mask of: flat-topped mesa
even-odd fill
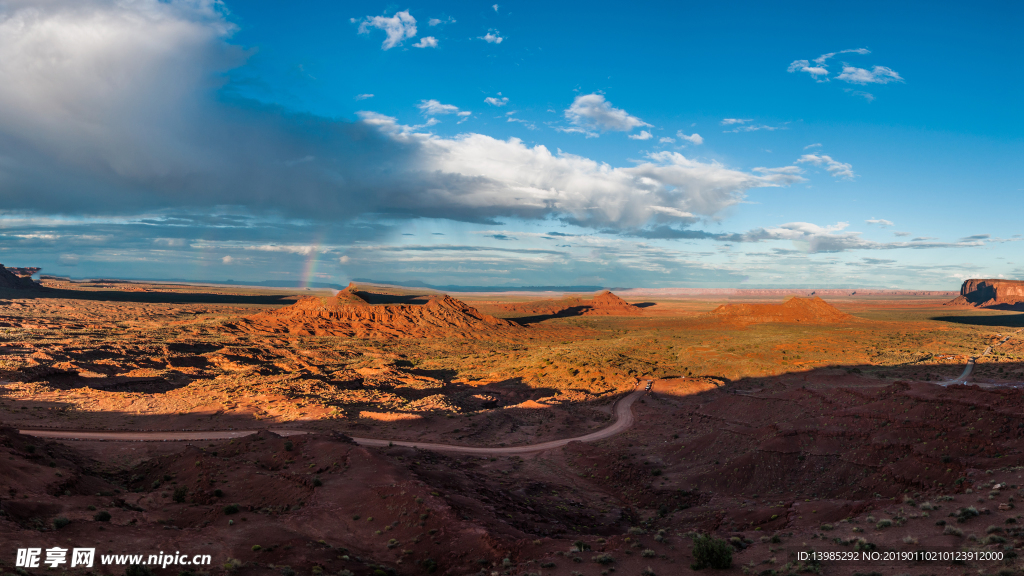
[[[390,297],[402,303],[370,303],[376,298],[389,299],[387,295],[358,292],[351,285],[332,297],[308,297],[281,309],[259,313],[245,318],[228,327],[248,332],[356,337],[360,338],[419,337],[480,337],[491,333],[519,329],[517,325],[482,313],[461,301],[446,295],[423,297]]]
[[[31,279],[31,274],[39,271],[39,268],[13,268],[9,269],[0,264],[0,289],[39,289],[41,286]]]
[[[963,282],[959,296],[946,304],[951,305],[985,307],[991,306],[1024,304],[1024,281],[996,279],[969,279]]]
[[[793,297],[781,304],[724,304],[701,317],[706,320],[713,320],[738,324],[779,323],[794,323],[827,324],[851,321],[854,317],[837,309],[817,296],[810,298]]]

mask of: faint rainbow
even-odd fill
[[[312,250],[307,254],[300,283],[300,288],[309,288],[316,274],[322,247],[324,234],[320,231],[316,236],[312,246]]]

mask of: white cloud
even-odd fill
[[[573,124],[591,129],[601,130],[628,131],[638,127],[650,127],[651,125],[629,114],[624,110],[615,108],[599,93],[590,94],[577,96],[571,106],[564,113],[565,117]]]
[[[585,225],[639,226],[651,220],[682,219],[689,221],[698,216],[712,216],[744,199],[746,191],[752,188],[786,186],[804,179],[789,172],[756,174],[728,168],[716,162],[707,163],[689,159],[675,152],[648,153],[646,161],[630,167],[615,167],[583,157],[561,152],[553,154],[543,145],[528,147],[515,138],[504,141],[479,134],[465,134],[452,138],[410,133],[395,122],[385,123],[378,117],[374,125],[400,142],[416,143],[420,148],[418,165],[423,178],[432,177],[437,180],[417,185],[418,194],[406,199],[406,206],[413,210],[417,205],[428,206],[451,217],[465,211],[525,217],[560,214]]]
[[[223,264],[230,264],[233,260],[232,256],[228,255],[224,255],[221,260]]]
[[[365,94],[360,94],[354,97],[355,100],[363,100],[371,98],[375,97],[374,96],[374,94],[367,93]]]
[[[796,163],[808,163],[817,166],[824,166],[829,173],[835,177],[839,177],[847,179],[853,179],[855,175],[850,164],[839,162],[827,155],[809,154],[805,154],[798,159]]]
[[[413,46],[418,48],[437,47],[438,45],[438,40],[434,37],[430,36],[426,36],[421,38],[419,42],[413,44]]]
[[[664,144],[671,143],[675,143],[676,139],[669,137],[662,137],[659,139],[659,143]]]
[[[393,17],[379,16],[367,17],[361,22],[358,30],[359,34],[367,34],[372,27],[385,31],[386,37],[382,45],[382,50],[388,50],[401,44],[405,39],[414,37],[417,33],[416,20],[406,11],[397,12]]]
[[[772,131],[786,129],[786,126],[773,126],[762,124],[752,124],[748,125],[744,124],[745,125],[739,125],[735,128],[731,130],[726,130],[722,133],[733,133],[763,131]],[[745,122],[749,122],[750,120],[736,121],[733,123]],[[724,120],[722,124],[725,124]]]
[[[652,138],[654,136],[648,131],[644,130],[637,134],[632,134],[628,135],[628,139],[641,140],[647,140]]]
[[[890,68],[882,66],[874,66],[870,71],[865,69],[849,66],[844,66],[841,74],[836,78],[850,83],[863,85],[866,84],[886,84],[892,82],[904,82],[898,73]]]
[[[453,105],[440,103],[438,100],[432,99],[428,100],[421,100],[419,104],[416,105],[424,116],[429,116],[453,114],[468,115],[470,112],[460,112],[459,108]]]
[[[342,255],[344,256],[339,257],[339,263],[344,264],[345,264],[349,263],[350,259],[351,258],[347,255]]]
[[[498,4],[494,4],[492,7],[495,12],[498,12],[499,8],[499,6]]]
[[[493,106],[500,107],[505,106],[509,102],[509,98],[505,97],[499,98],[492,97],[488,97],[483,101],[486,103]]]
[[[744,124],[753,120],[751,119],[742,119],[730,118],[726,118],[721,121],[721,125],[727,125]]]
[[[432,26],[431,27],[443,24],[452,24],[456,22],[456,20],[450,16],[444,20],[436,18],[432,18],[428,20],[428,26]]]
[[[819,82],[828,82],[827,76],[829,72],[825,63],[837,54],[854,53],[863,55],[870,54],[869,50],[862,48],[858,48],[829,53],[824,54],[813,60],[814,66],[807,60],[794,60],[786,70],[791,73],[796,72],[804,72],[810,74],[813,78]]]
[[[805,146],[803,149],[805,150],[813,148],[818,148],[822,147],[822,143],[815,143]]]
[[[681,139],[687,141],[695,145],[703,145],[704,140],[699,134],[695,133],[691,135],[686,135],[681,131],[677,131],[677,136]]]
[[[827,60],[833,57],[838,54],[850,53],[854,53],[862,55],[870,54],[870,51],[864,48],[859,48],[855,49],[850,49],[824,54],[815,59],[814,62],[819,65],[824,65]]]
[[[797,71],[809,73],[816,79],[821,76],[827,76],[828,72],[827,68],[820,66],[811,66],[809,60],[796,60],[790,64],[787,70],[789,72],[795,72]]]
[[[865,221],[865,223],[878,225],[884,228],[894,226],[894,222],[884,219],[879,219],[873,218]]]
[[[505,38],[500,36],[500,32],[493,30],[488,32],[485,36],[477,37],[489,43],[497,44],[501,44]]]

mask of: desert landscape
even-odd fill
[[[857,573],[861,565],[800,560],[799,551],[1000,551],[1003,561],[875,562],[903,573],[989,573],[1015,569],[1024,539],[1024,517],[1014,507],[1024,491],[1024,353],[1021,283],[970,280],[957,292],[640,290],[586,294],[445,294],[379,285],[350,285],[343,290],[295,291],[238,287],[28,278],[35,271],[4,270],[1,314],[0,409],[4,466],[0,475],[0,533],[14,548],[95,547],[98,554],[209,554],[211,565],[167,568],[190,574],[585,574],[677,574],[701,565],[707,555],[694,552],[701,535],[710,535],[732,555],[729,571],[746,574]],[[127,566],[94,567],[96,573],[121,574]]]

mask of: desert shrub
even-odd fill
[[[875,517],[871,516],[867,516],[865,520],[869,523],[874,523],[878,520]]]
[[[831,524],[825,523],[827,524],[822,524],[819,528],[824,531],[829,531],[834,529],[834,526]]]
[[[153,576],[152,570],[148,567],[136,564],[132,564],[127,567],[124,573],[124,576]]]
[[[396,539],[390,539],[387,544],[387,547],[390,549],[397,547],[399,545],[399,541]]]
[[[882,529],[887,528],[892,526],[892,520],[888,519],[880,519],[876,524],[876,529]]]
[[[312,483],[314,487],[319,487],[323,485],[322,481],[319,477],[315,477]]]
[[[545,562],[540,565],[543,568],[554,568],[556,567],[555,563],[551,562]]]
[[[988,534],[999,533],[1004,533],[1004,529],[1002,527],[995,525],[990,525],[986,530],[987,535]]]
[[[979,514],[978,510],[972,506],[958,509],[949,515],[956,518],[958,523],[963,523],[970,519],[978,516]]]
[[[54,528],[58,530],[70,524],[70,520],[63,516],[59,516],[54,518],[53,522]]]
[[[962,537],[963,533],[960,529],[956,527],[951,525],[946,525],[943,531],[943,535],[953,535],[958,537]]]
[[[161,481],[162,480],[158,479],[153,481],[151,485],[151,489],[155,490],[159,488],[161,485]]]
[[[213,493],[215,497],[219,498],[223,497],[224,494],[222,490],[220,489],[215,489]]]
[[[936,506],[930,502],[924,502],[918,507],[922,510],[929,511],[936,510],[938,506]]]
[[[188,492],[188,488],[184,486],[179,486],[174,489],[172,498],[174,502],[181,503],[185,502],[186,497]]]
[[[429,574],[433,573],[437,570],[438,566],[435,560],[428,558],[421,561],[420,564],[424,570]]]
[[[919,543],[918,542],[918,541],[915,537],[908,535],[903,538],[903,542],[906,544],[911,544],[911,545]]]
[[[641,571],[641,576],[656,576],[655,572],[654,572],[650,566],[647,567]]]
[[[353,572],[351,571],[346,569],[342,569],[338,574],[340,576],[355,576]],[[435,569],[436,571],[436,567],[435,565]]]
[[[295,571],[289,566],[284,566],[279,568],[282,576],[295,576]]]
[[[606,565],[610,564],[614,562],[614,558],[608,553],[597,555],[592,557],[592,561],[602,565]]]
[[[111,520],[111,516],[109,512],[105,511],[99,511],[94,516],[94,520],[102,522],[108,522]]]
[[[716,569],[726,569],[732,566],[732,548],[726,541],[707,535],[699,535],[694,539],[693,554],[694,561],[690,568],[698,570],[708,567]]]
[[[637,527],[630,527],[628,531],[629,534],[634,535],[641,535],[646,533],[646,532],[643,528]]]
[[[984,544],[1000,544],[1008,542],[1004,537],[993,534],[986,537],[983,541]]]
[[[294,446],[294,445],[291,441],[287,441],[284,443],[284,447],[286,451],[292,451]]]
[[[641,556],[647,558],[656,556],[656,552],[654,550],[650,549],[646,549],[641,552]]]
[[[858,538],[854,545],[854,551],[874,551],[877,547],[875,544],[870,542],[863,538]]]
[[[580,552],[590,550],[591,546],[587,543],[581,540],[576,540],[573,544],[571,551]]]
[[[238,513],[240,510],[239,504],[231,504],[224,507],[223,510],[225,515],[230,515]]]
[[[251,550],[255,552],[258,551],[259,551],[262,549],[261,545],[257,544],[252,546]]]

